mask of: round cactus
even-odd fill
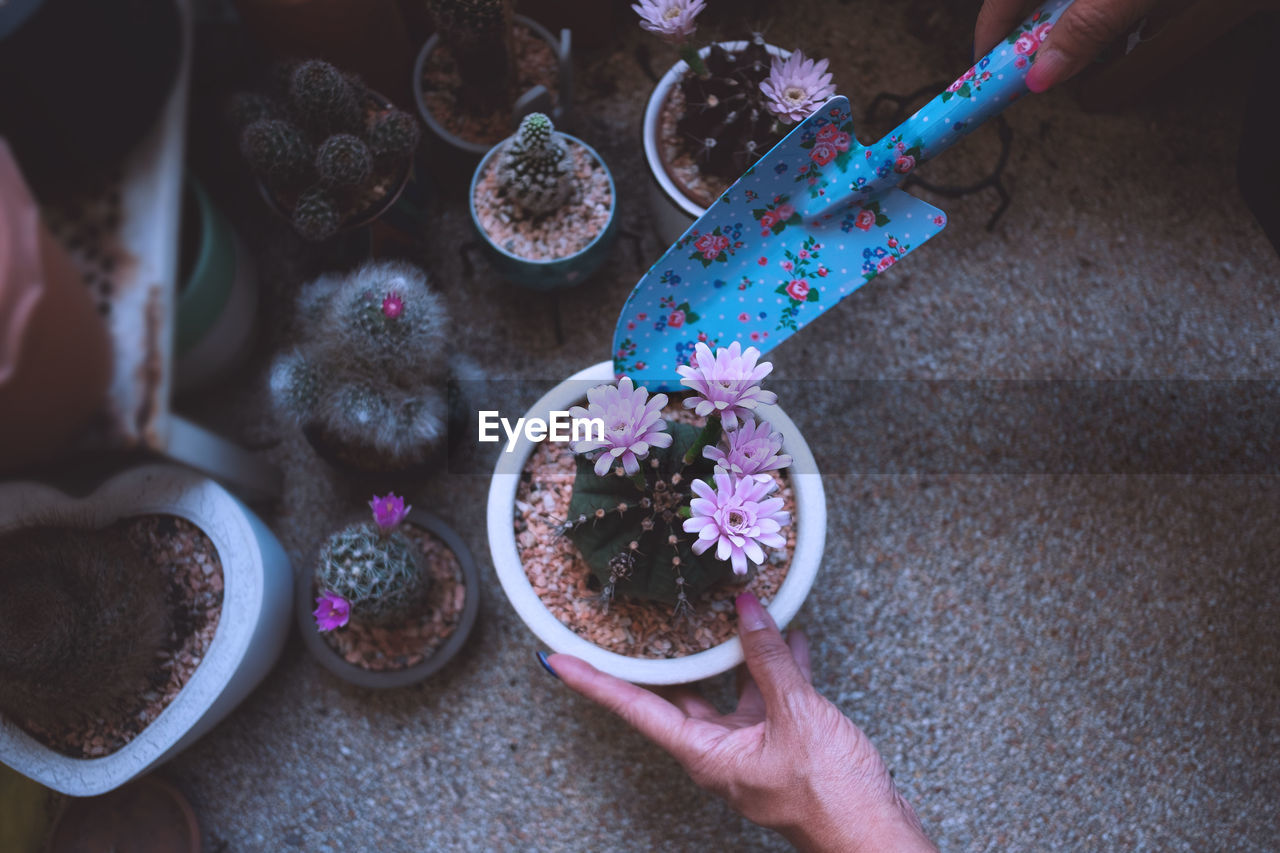
[[[260,119],[248,125],[241,134],[240,145],[242,153],[255,173],[275,185],[287,184],[305,177],[311,169],[311,149],[304,136],[294,125],[280,119]]]
[[[359,138],[350,134],[335,134],[324,141],[317,150],[315,163],[316,171],[325,185],[333,187],[345,187],[361,185],[370,177],[373,166],[372,157],[368,146]]]
[[[548,117],[541,113],[532,113],[524,118],[517,132],[503,148],[499,158],[497,179],[501,189],[520,210],[531,216],[542,216],[558,209],[572,196],[574,188],[572,156]]]
[[[237,131],[241,131],[249,125],[263,119],[277,119],[283,117],[283,107],[273,99],[265,95],[249,92],[241,92],[232,96],[227,103],[226,117]]]
[[[398,157],[411,154],[417,145],[420,132],[417,120],[409,114],[397,109],[378,116],[374,121],[368,132],[368,144],[374,155],[378,157]]]
[[[363,128],[362,92],[341,71],[328,63],[318,60],[309,60],[295,65],[290,76],[289,91],[291,103],[303,124],[313,133],[321,135],[343,132],[359,133]]]
[[[299,196],[292,218],[292,223],[296,231],[306,239],[318,242],[333,236],[338,230],[341,223],[341,214],[336,201],[323,187],[316,187],[306,191]]]
[[[401,533],[383,529],[373,522],[363,522],[338,531],[329,538],[320,551],[314,577],[317,591],[334,593],[349,602],[351,617],[368,625],[385,625],[402,620],[411,615],[422,605],[429,587],[429,581],[418,548]]]

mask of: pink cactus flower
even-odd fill
[[[594,460],[594,470],[597,476],[605,476],[619,462],[628,476],[640,471],[639,461],[647,457],[651,447],[666,448],[672,444],[672,436],[664,430],[666,425],[659,415],[667,402],[667,395],[659,393],[650,397],[644,387],[635,387],[630,377],[623,376],[616,385],[598,385],[587,392],[588,406],[570,408],[572,418],[599,418],[606,424],[603,438],[592,435],[585,440],[573,441],[570,446],[573,452]],[[637,363],[636,369],[644,369],[644,363]]]
[[[630,7],[641,17],[640,24],[643,29],[657,34],[674,43],[681,43],[694,33],[696,26],[694,18],[705,8],[705,0],[642,0]]]
[[[771,479],[767,472],[791,466],[792,458],[782,453],[783,439],[782,434],[773,432],[768,424],[762,421],[754,422],[748,421],[739,429],[727,434],[728,451],[709,446],[704,448],[703,455],[714,462],[717,469],[736,477],[748,476],[764,480]]]
[[[403,498],[390,492],[382,497],[374,496],[369,503],[376,524],[383,531],[390,531],[400,524],[407,516],[412,508],[411,506],[406,506]]]
[[[381,308],[384,315],[391,319],[397,318],[402,314],[404,305],[403,301],[399,294],[394,291],[390,291],[384,298]]]
[[[787,540],[780,532],[783,526],[790,523],[790,514],[783,510],[783,499],[767,497],[777,486],[771,478],[763,482],[751,477],[735,480],[723,471],[714,473],[715,489],[700,479],[692,481],[692,488],[696,496],[690,503],[692,516],[682,524],[685,532],[698,534],[691,550],[700,555],[716,545],[715,558],[729,561],[735,574],[744,576],[748,571],[748,561],[760,565],[765,559],[763,547],[782,548]]]
[[[796,50],[785,60],[775,57],[772,61],[769,77],[760,83],[760,88],[769,100],[767,107],[784,123],[788,124],[802,121],[835,93],[832,76],[827,70],[828,63],[826,59],[816,61],[806,58],[801,50]]]
[[[325,590],[315,600],[317,606],[313,613],[318,631],[327,632],[344,626],[348,623],[350,616],[350,605],[348,601],[331,591]]]
[[[728,348],[719,348],[714,355],[705,343],[697,343],[691,365],[677,367],[682,384],[696,393],[684,400],[685,407],[692,408],[699,417],[706,417],[714,413],[720,416],[724,430],[738,429],[739,417],[744,417],[759,404],[774,404],[777,395],[760,389],[759,383],[773,370],[770,362],[758,362],[760,352],[752,346],[743,351],[739,342],[733,341]]]

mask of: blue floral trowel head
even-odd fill
[[[1025,77],[1041,43],[1070,0],[1050,0],[991,52],[884,139],[865,147],[855,139],[849,100],[835,96],[796,127],[719,198],[640,280],[621,313],[612,344],[615,373],[629,375],[652,390],[679,388],[677,366],[688,363],[698,341],[715,348],[736,341],[768,351],[942,230],[946,223],[945,213],[896,187],[908,174],[1026,92]]]

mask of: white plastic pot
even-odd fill
[[[493,562],[504,592],[520,617],[543,644],[556,652],[573,655],[614,676],[639,684],[661,685],[690,683],[725,672],[744,661],[740,640],[736,637],[704,651],[674,659],[634,658],[606,650],[582,638],[556,619],[537,596],[528,580],[519,557],[514,528],[515,499],[522,471],[536,445],[522,435],[513,450],[501,454],[490,485],[487,513],[488,537]],[[815,581],[822,558],[826,529],[826,507],[823,483],[811,451],[793,421],[778,406],[761,406],[755,411],[784,437],[784,446],[793,459],[790,477],[796,500],[794,523],[797,527],[796,545],[788,575],[768,608],[779,627],[785,627],[800,608]],[[603,362],[578,372],[543,396],[524,416],[547,419],[551,411],[565,411],[583,401],[586,382],[602,383],[614,380],[612,362]]]
[[[88,759],[69,758],[42,745],[14,723],[0,715],[0,761],[45,786],[73,796],[93,796],[112,790],[168,760],[206,733],[252,691],[278,659],[291,623],[293,575],[286,555],[272,533],[247,508],[216,482],[179,467],[152,465],[129,470],[109,480],[88,497],[74,498],[43,484],[28,482],[0,483],[0,533],[64,515],[99,527],[135,515],[166,514],[182,517],[200,528],[212,541],[221,562],[224,584],[223,602],[218,625],[209,649],[185,686],[157,718],[124,747],[107,756]]]
[[[706,208],[691,199],[671,180],[661,159],[658,136],[660,115],[671,89],[679,84],[688,70],[688,64],[680,59],[663,76],[652,91],[646,106],[642,128],[643,147],[651,178],[647,194],[651,217],[660,240],[668,246],[677,242],[693,223],[706,212]],[[730,52],[746,49],[747,41],[719,42],[721,47]],[[771,55],[786,58],[791,53],[769,43],[764,46]],[[711,46],[699,50],[699,56],[704,59],[709,55]]]

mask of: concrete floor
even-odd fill
[[[1180,73],[1149,100],[1123,115],[1082,114],[1068,90],[1028,100],[1008,113],[1015,139],[1007,177],[1014,205],[990,234],[983,227],[996,201],[989,192],[954,201],[923,195],[950,214],[946,232],[773,353],[779,380],[827,380],[832,388],[787,409],[805,433],[824,438],[830,524],[823,574],[797,620],[813,637],[817,686],[868,732],[943,850],[1269,850],[1280,837],[1280,524],[1280,483],[1273,455],[1223,456],[1222,467],[1167,464],[1151,453],[1127,475],[1101,475],[1087,465],[1038,473],[1033,459],[988,469],[955,453],[950,463],[916,464],[910,446],[870,467],[841,455],[849,379],[1280,379],[1280,261],[1242,202],[1235,181],[1235,153],[1252,61],[1246,32]],[[233,715],[166,769],[194,801],[210,851],[784,849],[781,838],[748,824],[688,781],[673,761],[537,669],[534,641],[500,593],[484,539],[486,476],[440,473],[412,497],[455,525],[479,559],[484,582],[481,621],[463,656],[423,686],[377,695],[348,688],[324,672],[293,637],[276,671]],[[469,275],[456,247],[472,239],[462,199],[443,193],[433,199],[423,263],[459,318],[458,344],[496,377],[527,379],[538,390],[609,354],[613,320],[634,282],[663,249],[648,227],[638,126],[650,83],[635,56],[643,44],[661,70],[674,55],[627,22],[615,46],[578,55],[580,121],[571,129],[600,150],[616,174],[625,230],[606,275],[553,301],[503,284],[482,263]],[[321,538],[361,497],[325,468],[299,437],[264,418],[263,372],[303,277],[300,248],[244,194],[243,225],[262,261],[267,333],[250,368],[190,407],[286,469],[285,500],[262,511],[302,568]],[[880,90],[906,92],[953,75],[968,61],[973,10],[887,0],[792,0],[766,31],[771,41],[830,58],[841,90],[863,106]],[[997,139],[988,128],[931,164],[924,176],[940,183],[971,181],[995,160]],[[923,395],[898,405],[896,416],[930,431],[981,413],[931,409]],[[557,309],[566,337],[557,345],[551,317]],[[729,687],[723,678],[708,687],[723,700]],[[704,34],[736,35],[727,24]]]

